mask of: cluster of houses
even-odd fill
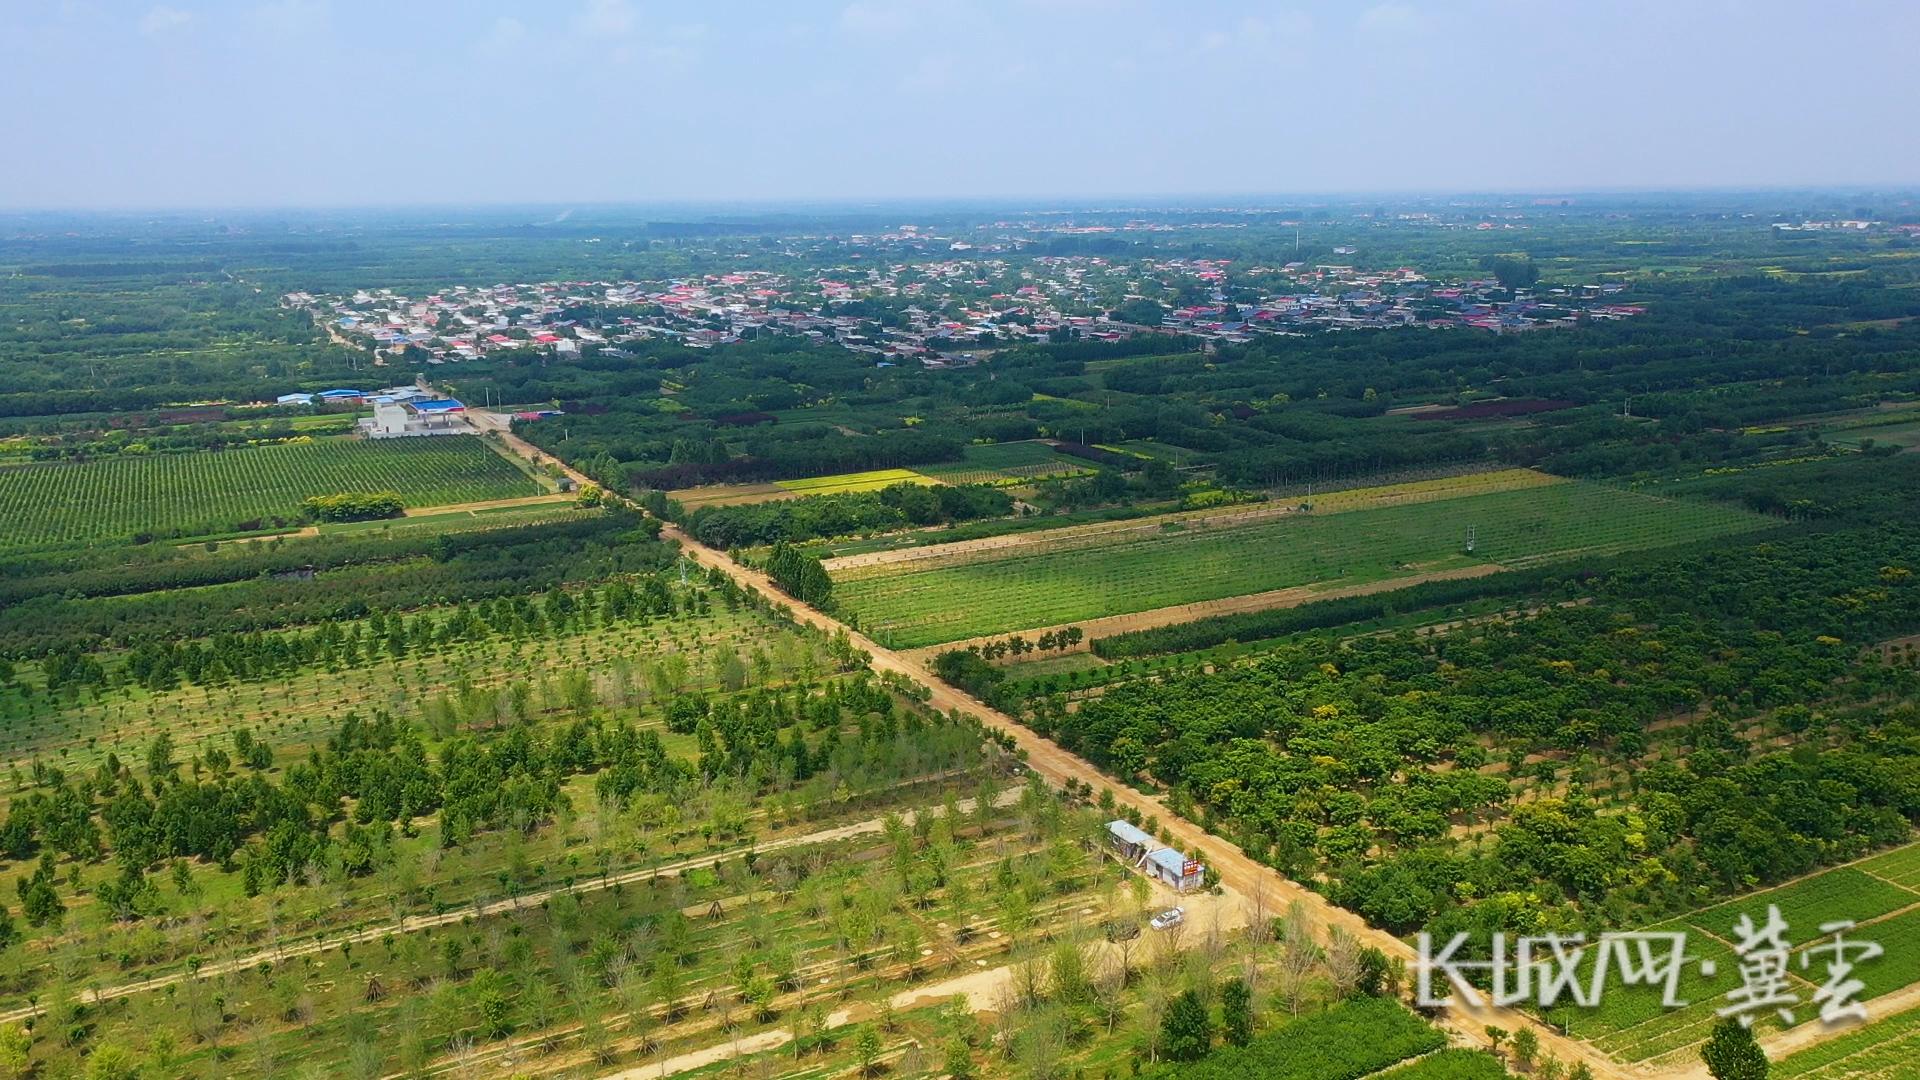
[[[312,393],[291,393],[278,396],[275,404],[301,406],[372,406],[372,415],[358,419],[357,428],[364,437],[373,439],[386,438],[468,434],[476,432],[465,420],[465,405],[458,400],[442,397],[422,385],[406,385],[375,391],[339,388]]]
[[[1227,302],[1225,290],[1216,290],[1207,302],[1173,309],[1163,321],[1163,328],[1228,343],[1243,343],[1263,334],[1297,334],[1312,330],[1364,329],[1416,325],[1432,328],[1471,327],[1500,333],[1574,325],[1583,320],[1612,320],[1644,314],[1644,307],[1608,302],[1626,286],[1610,283],[1509,292],[1492,278],[1438,285],[1411,268],[1363,272],[1350,265],[1291,263],[1278,267],[1253,267],[1240,272],[1240,279],[1259,283],[1259,302],[1238,305]],[[1190,270],[1199,281],[1218,282],[1226,278],[1226,264],[1201,260],[1184,267],[1169,265],[1166,272]]]
[[[538,350],[560,359],[660,338],[706,349],[765,334],[797,335],[837,343],[884,366],[912,362],[935,367],[969,363],[983,350],[1026,341],[1119,340],[1139,333],[1179,333],[1232,344],[1264,334],[1409,325],[1513,331],[1637,315],[1639,308],[1608,302],[1618,283],[1511,293],[1490,279],[1436,284],[1412,268],[1362,272],[1351,265],[1293,262],[1278,266],[1245,266],[1208,259],[1117,259],[1088,255],[1006,258],[956,242],[922,257],[874,259],[802,276],[752,269],[652,282],[567,281],[454,287],[420,297],[383,289],[336,296],[290,293],[284,301],[312,313],[338,340],[368,348],[379,362],[439,364],[471,360],[502,351]],[[1126,321],[1113,314],[1130,300],[1178,298],[1155,326]],[[904,226],[880,240],[924,242],[927,238]]]

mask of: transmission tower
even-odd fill
[[[1467,529],[1465,543],[1465,553],[1472,554],[1475,550],[1477,536],[1475,526],[1470,525]]]

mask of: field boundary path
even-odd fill
[[[1113,521],[1092,522],[936,544],[853,554],[823,560],[823,567],[839,581],[850,577],[846,572],[920,562],[943,566],[997,558],[1028,545],[1058,550],[1063,540],[1095,546],[1124,543],[1133,534],[1153,535],[1171,526],[1208,529],[1230,528],[1293,516],[1317,516],[1417,503],[1436,502],[1499,491],[1565,483],[1563,479],[1527,469],[1499,469],[1438,478],[1335,491],[1312,498],[1313,509],[1303,509],[1304,497],[1277,498],[1267,502],[1175,511]]]
[[[1304,603],[1369,595],[1434,581],[1476,578],[1504,571],[1504,566],[1488,563],[1331,588],[1309,585],[1157,608],[1144,611],[976,637],[920,648],[899,650],[903,656],[924,664],[943,652],[1000,641],[1016,635],[1029,636],[1077,628],[1084,632],[1080,642],[1047,655],[1089,651],[1094,639],[1217,616],[1296,607]]]
[[[1132,533],[1156,533],[1171,524],[1212,527],[1248,524],[1299,513],[1294,505],[1261,504],[1252,509],[1242,506],[1176,512],[1114,521],[1092,522],[950,542],[855,554],[823,560],[823,566],[832,575],[863,568],[926,561],[942,565],[958,562],[976,561],[976,557],[989,554],[996,556],[1020,547],[1045,544],[1056,545],[1063,539],[1116,538]]]

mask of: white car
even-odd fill
[[[1150,926],[1156,930],[1166,930],[1183,923],[1185,918],[1185,913],[1183,907],[1174,907],[1155,915],[1150,921]]]

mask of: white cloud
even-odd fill
[[[1418,29],[1426,22],[1424,15],[1408,3],[1390,2],[1380,4],[1366,10],[1361,16],[1359,25],[1363,30],[1390,32],[1406,32]]]
[[[630,35],[637,23],[637,15],[628,0],[587,0],[584,10],[575,21],[576,27],[584,33],[596,37],[616,37]]]
[[[502,16],[495,19],[488,31],[476,44],[476,52],[483,57],[489,58],[506,56],[522,46],[528,36],[526,26],[519,19],[508,16]]]
[[[1294,39],[1312,36],[1314,25],[1311,15],[1303,11],[1286,10],[1263,15],[1250,15],[1240,22],[1240,32],[1243,39],[1263,43],[1276,39]]]
[[[252,12],[256,22],[270,34],[283,37],[300,37],[321,32],[327,27],[331,17],[329,0],[272,0],[259,6]]]
[[[183,27],[192,21],[193,13],[162,4],[151,8],[140,21],[139,28],[142,34],[151,37],[163,35]]]
[[[875,36],[893,36],[905,31],[912,23],[912,15],[906,4],[881,0],[855,0],[842,10],[840,20],[842,28],[854,33]]]
[[[952,88],[957,72],[955,61],[951,56],[943,54],[931,54],[920,57],[912,69],[901,81],[901,86],[904,91],[923,93],[940,93]]]

